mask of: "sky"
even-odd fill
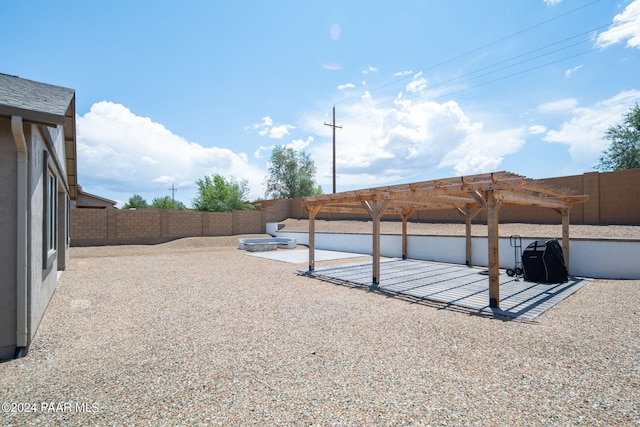
[[[592,172],[608,143],[603,134],[640,100],[640,0],[512,0],[298,1],[169,1],[0,0],[0,39],[4,40],[0,71],[4,73],[76,90],[78,181],[84,191],[124,204],[135,193],[148,200],[172,195],[189,207],[197,193],[197,180],[215,174],[249,183],[248,200],[264,198],[269,159],[274,146],[285,146],[308,153],[317,167],[316,180],[326,193],[332,192],[332,110],[335,105],[337,192],[504,170],[536,179]]]

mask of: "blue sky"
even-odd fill
[[[85,191],[123,203],[134,193],[150,200],[168,195],[171,184],[178,188],[175,197],[190,207],[198,179],[215,173],[249,181],[251,199],[262,197],[272,147],[284,144],[308,152],[318,168],[316,180],[327,193],[332,191],[332,150],[331,109],[336,105],[337,141],[337,191],[504,170],[534,178],[572,175],[592,171],[605,145],[604,131],[640,100],[640,0],[602,0],[368,1],[180,1],[2,1],[0,35],[4,43],[0,72],[76,89],[78,178]]]

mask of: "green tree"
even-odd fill
[[[269,164],[269,171],[270,175],[266,181],[266,195],[275,198],[293,198],[303,196],[309,196],[322,194],[322,188],[314,182],[316,170],[315,164],[308,154],[303,151],[298,152],[291,148],[282,146],[277,146],[273,149]]]
[[[160,198],[154,198],[150,206],[151,208],[160,209],[186,209],[185,205],[179,201],[172,200],[172,198],[168,196],[165,196]]]
[[[123,209],[131,209],[148,208],[149,206],[147,202],[142,196],[135,194],[130,197],[128,202],[123,206]]]
[[[197,180],[198,190],[198,195],[192,202],[194,209],[198,211],[221,212],[230,212],[233,210],[253,210],[254,208],[245,198],[249,191],[248,180],[236,180],[232,177],[228,180],[217,173],[211,177],[205,176],[204,179]]]
[[[602,171],[640,168],[640,107],[637,102],[634,107],[628,112],[625,115],[622,123],[609,127],[605,134],[605,138],[611,142],[607,149],[603,152],[599,159],[599,163],[596,168]]]

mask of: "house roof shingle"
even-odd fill
[[[66,163],[67,182],[70,198],[75,201],[77,195],[76,134],[75,121],[75,91],[72,89],[24,79],[18,77],[0,73],[0,117],[20,116],[24,121],[47,126],[64,126],[64,135],[66,158],[59,160]]]
[[[29,80],[0,73],[0,115],[18,115],[27,120],[50,125],[65,125],[65,116],[75,96],[75,91],[72,89]]]

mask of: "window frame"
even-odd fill
[[[42,233],[43,269],[48,269],[56,258],[58,246],[58,200],[57,195],[58,179],[52,164],[49,153],[45,150],[44,152],[43,171],[43,228]]]

